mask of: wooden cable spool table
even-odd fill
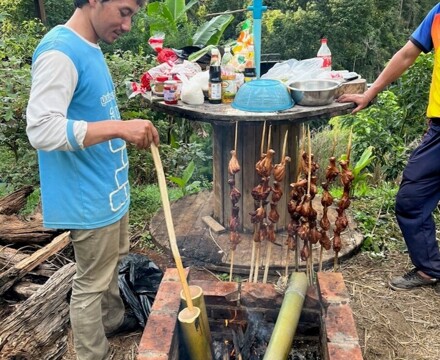
[[[266,133],[271,126],[271,147],[275,152],[273,164],[281,162],[284,135],[288,130],[288,139],[286,153],[292,160],[287,166],[286,176],[282,184],[284,194],[277,206],[280,217],[277,226],[277,232],[283,232],[291,218],[287,210],[287,203],[289,199],[290,184],[296,181],[298,145],[301,134],[301,124],[316,120],[327,120],[333,117],[350,113],[355,106],[353,103],[340,103],[334,102],[326,106],[308,107],[296,105],[287,110],[276,112],[248,112],[235,109],[229,104],[220,104],[216,105],[206,102],[202,105],[188,105],[180,101],[175,105],[169,105],[159,99],[144,95],[151,109],[159,112],[193,121],[205,122],[212,125],[213,157],[213,189],[211,194],[200,195],[210,204],[199,203],[201,212],[193,208],[185,210],[180,201],[179,215],[173,214],[181,219],[176,222],[176,233],[179,240],[179,228],[184,232],[180,234],[180,240],[191,238],[192,234],[197,231],[196,237],[212,236],[212,231],[203,231],[190,220],[184,217],[185,213],[190,217],[199,214],[197,217],[209,215],[222,227],[228,228],[232,205],[229,195],[230,189],[228,182],[228,165],[231,156],[230,152],[235,146],[235,129],[238,121],[237,157],[242,169],[235,175],[236,186],[241,193],[241,197],[237,205],[240,209],[240,214],[242,239],[252,235],[253,229],[249,214],[255,209],[251,191],[261,181],[255,170],[255,164],[260,158],[263,127],[266,122]],[[223,236],[219,234],[213,249],[223,248],[223,253],[215,262],[223,262],[226,268],[227,264],[224,254],[228,249],[226,240],[219,239]],[[159,237],[161,224],[154,224],[154,218],[152,224],[153,237]],[[197,200],[192,199],[187,206],[196,206]],[[247,255],[243,255],[241,264],[246,265]],[[354,241],[356,248],[360,241]],[[162,224],[162,220],[155,219]],[[200,248],[200,244],[194,247]]]

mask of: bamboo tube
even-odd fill
[[[211,334],[210,333],[209,322],[203,292],[202,287],[194,285],[190,285],[190,290],[191,298],[193,302],[194,306],[200,309],[200,322],[204,328],[205,334],[207,334],[209,343],[212,344]],[[180,296],[183,306],[183,307],[187,307],[186,299],[182,290]]]
[[[234,257],[234,250],[231,249],[230,252],[230,258],[231,264],[230,262],[230,267],[229,282],[232,282],[233,276]]]
[[[307,276],[303,273],[293,272],[289,280],[289,284],[284,297],[277,320],[264,356],[263,360],[286,360],[288,357],[301,313],[307,289]]]
[[[183,339],[189,356],[189,359],[194,360],[207,359],[211,360],[212,356],[209,342],[207,341],[204,327],[201,323],[200,313],[200,309],[196,307],[194,309],[197,311],[190,311],[188,306],[178,313],[178,318]]]
[[[170,244],[171,249],[177,269],[179,277],[181,282],[187,305],[179,314],[178,318],[181,324],[184,341],[189,354],[194,354],[191,358],[191,360],[205,359],[212,360],[212,355],[209,342],[210,336],[204,332],[204,328],[200,326],[200,308],[194,307],[191,294],[185,274],[176,239],[166,184],[165,177],[158,149],[155,144],[151,144],[151,152],[156,169],[161,197]]]

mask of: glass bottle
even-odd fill
[[[211,50],[211,59],[209,69],[209,78],[208,99],[209,103],[214,104],[220,104],[222,101],[222,90],[221,67],[221,63],[219,49],[215,48]]]

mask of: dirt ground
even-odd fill
[[[435,294],[434,288],[422,288],[407,292],[396,292],[388,289],[386,285],[389,279],[410,269],[411,264],[407,255],[397,252],[390,254],[385,258],[374,259],[361,252],[339,265],[351,298],[351,306],[354,314],[361,346],[365,360],[435,360],[440,359],[440,295]],[[111,339],[112,352],[111,359],[116,360],[129,360],[136,359],[137,347],[141,337],[141,331],[127,336]],[[163,270],[169,267],[174,267],[172,257],[152,250],[134,250],[145,254]],[[215,274],[205,269],[199,268],[192,270],[192,276],[207,279],[215,279]],[[71,344],[69,350],[63,360],[75,360]]]

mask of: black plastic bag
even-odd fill
[[[143,255],[135,253],[129,253],[122,261],[119,266],[118,284],[122,296],[127,305],[132,309],[141,327],[145,327],[151,308],[153,302],[163,276],[163,272],[158,268],[156,264]]]

